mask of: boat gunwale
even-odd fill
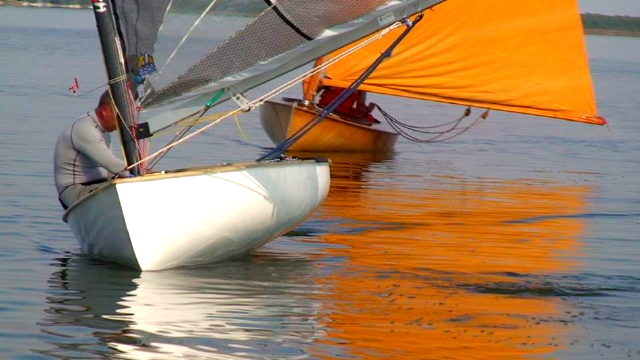
[[[367,125],[361,124],[351,120],[345,119],[336,114],[332,113],[325,118],[336,121],[345,125],[354,126],[366,130],[373,132],[378,132],[385,133],[391,135],[400,135],[396,132],[389,131],[376,126],[376,124]],[[293,110],[297,110],[304,111],[308,113],[313,113],[315,109],[320,111],[323,110],[314,103],[311,105],[305,105],[300,103],[298,99],[294,101],[289,102],[285,101],[281,101],[269,100],[265,102],[287,106],[291,106]]]
[[[319,164],[326,163],[330,163],[329,159],[321,157],[315,158],[289,158],[282,160],[274,160],[258,162],[224,163],[213,165],[174,169],[161,171],[130,178],[118,178],[107,181],[104,185],[91,192],[84,197],[78,200],[67,209],[66,209],[61,219],[66,222],[72,210],[100,192],[112,186],[123,183],[153,181],[179,177],[195,176],[210,173],[222,173],[257,167],[268,166],[282,166],[289,165],[293,163],[314,163]]]

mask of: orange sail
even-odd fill
[[[360,88],[369,92],[527,114],[601,125],[606,123],[605,119],[598,116],[577,0],[532,1],[502,0],[468,1],[448,0],[427,11],[424,18],[407,37]],[[321,84],[347,87],[398,37],[390,34],[347,57],[328,68]],[[404,29],[394,29],[396,35]],[[329,56],[334,56],[345,48]]]

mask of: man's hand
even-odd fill
[[[117,177],[120,178],[130,178],[135,176],[128,171],[129,170],[124,170],[117,174]]]

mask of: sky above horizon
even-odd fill
[[[580,12],[583,13],[594,13],[610,15],[640,16],[640,0],[579,0]]]

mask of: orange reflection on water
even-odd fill
[[[330,290],[321,296],[327,336],[318,343],[340,347],[345,354],[359,358],[435,359],[446,358],[466,359],[477,358],[510,359],[549,354],[563,346],[561,338],[571,327],[561,319],[564,314],[559,296],[545,296],[548,288],[536,282],[536,276],[566,272],[575,266],[580,249],[579,237],[584,230],[583,221],[571,215],[584,213],[586,207],[585,196],[590,190],[586,187],[561,185],[542,181],[492,180],[471,181],[449,177],[403,177],[392,175],[379,182],[374,179],[368,184],[361,176],[366,166],[333,162],[332,191],[320,211],[322,219],[344,219],[343,230],[321,236],[324,242],[334,245],[327,249],[327,255],[343,261],[339,269],[318,280]],[[320,357],[333,358],[337,354],[326,354],[326,348],[318,351]],[[377,172],[370,176],[383,176]]]

